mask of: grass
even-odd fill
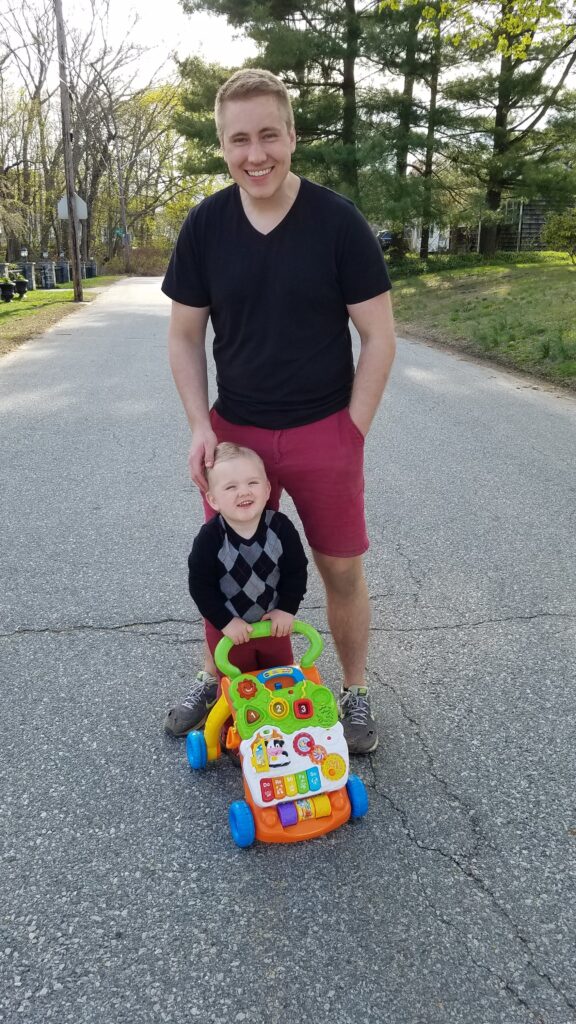
[[[111,275],[107,276],[100,276],[92,278],[83,279],[82,283],[83,287],[83,290],[105,286],[121,279],[121,275]],[[62,290],[73,290],[73,286],[72,282],[62,284],[57,284],[55,289]]]
[[[392,270],[394,308],[399,331],[429,341],[441,343],[531,374],[552,382],[576,388],[576,267],[560,254],[554,254],[559,258],[542,260],[539,264],[517,262],[509,267],[496,264],[396,279]]]
[[[67,315],[75,311],[79,306],[73,301],[73,290],[71,285],[58,286],[56,290],[30,290],[22,300],[15,299],[9,303],[0,303],[0,356],[4,355],[31,338],[41,333]],[[82,282],[87,292],[95,288],[111,284],[120,278],[111,276],[95,278]],[[88,302],[96,296],[92,294],[85,297]]]

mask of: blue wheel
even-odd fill
[[[207,763],[207,745],[203,733],[197,731],[193,731],[188,734],[186,741],[186,751],[188,760],[191,768],[195,770],[205,768]]]
[[[231,804],[229,810],[229,824],[232,837],[237,846],[244,848],[251,846],[255,839],[255,824],[253,815],[248,803],[244,800],[238,800]]]
[[[367,813],[369,804],[367,791],[362,779],[350,773],[346,787],[351,806],[351,819],[363,817]]]

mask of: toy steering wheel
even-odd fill
[[[323,650],[323,642],[319,633],[311,626],[295,618],[293,622],[293,633],[305,636],[309,642],[309,647],[301,659],[300,664],[302,668],[307,668],[312,666]],[[219,670],[231,679],[243,674],[239,668],[235,666],[229,661],[228,656],[234,645],[230,638],[224,637],[219,641],[214,653],[215,662]],[[268,620],[254,623],[250,636],[252,640],[271,636],[271,624]],[[282,673],[286,675],[290,674],[286,667]]]

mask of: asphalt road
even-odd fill
[[[237,770],[226,761],[194,775],[187,766],[183,744],[161,733],[164,710],[184,694],[201,649],[201,625],[187,594],[186,557],[202,511],[186,473],[187,429],[164,356],[168,308],[156,281],[134,279],[112,287],[89,306],[0,362],[1,540],[2,554],[0,734],[0,1020],[9,1024],[187,1024],[191,1021],[341,1024],[563,1024],[576,1021],[576,771],[576,399],[417,343],[401,343],[392,381],[367,446],[367,504],[372,545],[366,565],[374,612],[370,672],[382,737],[377,753],[354,764],[370,788],[369,816],[309,844],[236,849],[228,835],[227,806],[241,794]],[[321,587],[313,577],[301,616],[326,633]],[[328,636],[321,673],[337,689],[339,672]]]

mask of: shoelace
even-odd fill
[[[360,696],[352,692],[347,692],[341,700],[341,706],[345,717],[354,725],[365,725],[370,715],[370,704],[368,699]]]
[[[193,710],[201,701],[205,699],[205,693],[204,693],[206,682],[201,678],[196,678],[189,692],[183,702],[183,706]]]

